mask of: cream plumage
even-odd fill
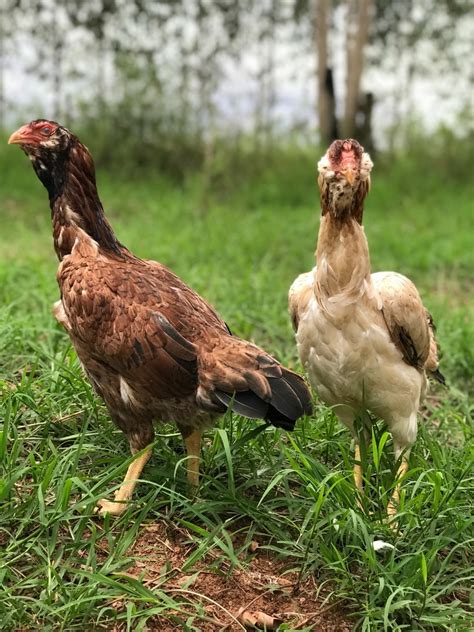
[[[358,439],[354,425],[355,419],[367,409],[385,421],[393,437],[395,458],[403,457],[398,473],[398,478],[406,472],[409,453],[417,434],[417,411],[425,394],[428,374],[444,382],[438,370],[437,349],[431,317],[424,307],[415,285],[407,278],[395,272],[382,272],[371,274],[368,246],[362,224],[363,204],[370,187],[371,159],[356,140],[334,141],[318,165],[322,214],[316,254],[316,267],[310,272],[300,275],[289,289],[289,307],[301,360],[315,389],[323,401],[334,408],[336,415],[350,429],[356,444],[354,475],[357,487],[362,491],[362,479]],[[388,509],[390,516],[395,513],[399,498],[398,483]]]

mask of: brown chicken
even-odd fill
[[[57,320],[65,327],[85,371],[96,391],[104,400],[114,422],[127,436],[132,453],[141,452],[130,466],[113,502],[100,500],[99,512],[122,513],[151,452],[154,420],[175,421],[182,434],[188,454],[188,481],[196,487],[199,480],[199,460],[202,430],[229,408],[246,417],[264,419],[287,430],[292,430],[298,417],[311,412],[310,394],[302,378],[279,364],[275,359],[256,346],[233,335],[213,308],[162,264],[137,258],[119,242],[106,218],[97,192],[93,160],[87,148],[67,129],[52,121],[36,120],[22,127],[10,136],[9,143],[18,143],[31,160],[35,172],[48,191],[52,217],[54,246],[60,262],[57,274],[61,297],[53,309]]]
[[[397,480],[407,471],[408,457],[417,434],[417,412],[426,390],[428,376],[445,382],[438,368],[437,348],[432,320],[424,306],[415,285],[407,278],[395,272],[382,272],[371,274],[369,251],[362,223],[364,201],[370,187],[371,159],[356,140],[335,141],[318,164],[322,215],[316,253],[316,267],[310,272],[300,275],[292,285],[289,295],[289,308],[295,330],[300,358],[308,373],[311,383],[323,401],[334,408],[334,412],[351,431],[356,445],[355,483],[362,493],[359,439],[354,423],[356,418],[368,410],[385,420],[393,437],[396,460],[402,457]],[[395,514],[399,498],[399,484],[397,484],[387,510],[391,516]]]

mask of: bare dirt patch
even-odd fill
[[[204,617],[194,619],[194,625],[203,632],[234,631],[260,628],[247,628],[242,623],[261,613],[274,621],[274,626],[266,628],[277,630],[280,623],[290,624],[292,629],[313,629],[319,632],[345,632],[353,628],[347,615],[341,613],[341,604],[326,601],[323,594],[318,595],[317,586],[313,578],[300,583],[296,572],[287,572],[288,562],[282,563],[253,542],[241,568],[231,568],[230,564],[211,552],[187,570],[183,570],[189,555],[196,549],[189,534],[183,529],[158,522],[142,526],[140,534],[129,552],[135,559],[134,564],[127,570],[127,574],[137,578],[149,589],[156,588],[189,603],[189,617],[196,613],[195,603],[201,604]],[[187,616],[176,612],[176,622],[170,622],[167,618],[155,617],[147,620],[147,630],[169,632],[181,629],[180,620],[185,622]],[[117,602],[113,605],[118,609],[125,607],[123,603]],[[123,627],[115,627],[117,632]]]

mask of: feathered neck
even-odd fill
[[[319,232],[316,254],[316,279],[317,297],[320,302],[325,299],[337,300],[337,296],[348,304],[354,303],[371,288],[371,275],[369,251],[364,230],[357,217],[347,217],[342,221],[329,212],[322,214]]]
[[[93,159],[87,149],[78,140],[74,139],[59,166],[50,177],[47,183],[43,181],[49,193],[53,228],[54,247],[60,260],[72,251],[75,242],[87,239],[92,240],[103,250],[120,255],[127,252],[117,239],[110,225],[105,216],[102,205],[97,192]]]

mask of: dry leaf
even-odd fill
[[[271,616],[261,611],[255,611],[241,610],[238,615],[237,618],[240,623],[246,627],[262,629],[270,631],[276,630],[277,628],[282,622],[281,620]]]

